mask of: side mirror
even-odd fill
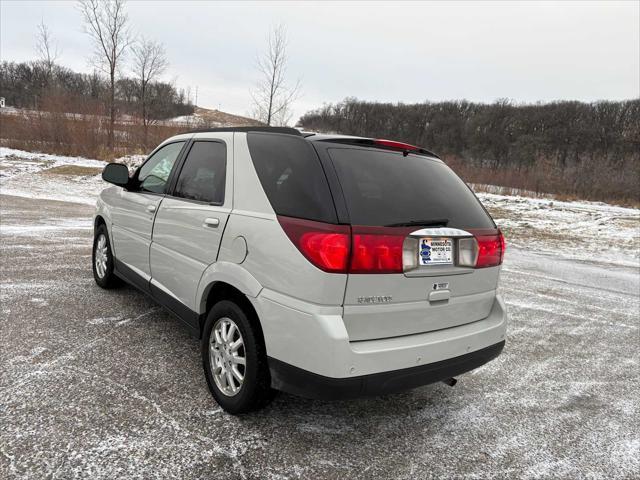
[[[102,179],[105,181],[121,187],[126,187],[129,183],[129,175],[128,168],[123,164],[111,163],[106,165],[102,173]]]

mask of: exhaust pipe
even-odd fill
[[[444,383],[450,386],[451,387],[455,386],[457,382],[457,379],[453,378],[446,379],[442,381]]]

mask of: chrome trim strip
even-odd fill
[[[439,227],[435,228],[426,228],[414,231],[408,235],[415,238],[420,237],[437,237],[435,238],[444,237],[451,238],[474,237],[471,233],[460,229],[443,227]]]

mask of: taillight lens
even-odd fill
[[[328,224],[307,220],[279,216],[278,219],[285,232],[294,244],[309,261],[321,270],[332,273],[347,273],[350,247],[350,226]]]
[[[353,226],[337,225],[287,217],[278,216],[278,220],[289,238],[307,259],[316,266],[324,271],[334,273],[403,273],[403,241],[411,229],[403,228]]]
[[[476,264],[476,268],[482,268],[496,266],[501,264],[503,260],[506,244],[502,233],[499,229],[497,234],[485,235],[476,234],[475,236],[478,246],[478,252]]]
[[[383,274],[401,273],[417,266],[417,242],[405,242],[412,239],[407,237],[414,228],[378,227],[337,225],[288,217],[278,216],[278,220],[287,235],[304,256],[314,265],[324,271],[332,273]],[[458,240],[458,250],[457,265],[479,268],[496,266],[502,263],[505,250],[505,241],[501,231],[489,230],[472,230],[473,237]],[[403,253],[406,258],[403,262]]]
[[[315,264],[324,270],[331,272],[344,272],[346,267],[349,253],[349,236],[341,233],[307,232],[300,237],[300,245],[303,253]]]
[[[354,227],[353,236],[353,251],[349,273],[403,273],[403,245],[405,234],[399,235],[393,235],[358,232],[358,227]]]

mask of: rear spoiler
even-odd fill
[[[317,141],[336,143],[356,145],[360,146],[378,148],[402,152],[405,156],[410,153],[431,156],[439,159],[440,157],[427,149],[406,143],[391,140],[381,139],[360,138],[348,137],[339,137],[335,138],[326,138],[320,139]]]

